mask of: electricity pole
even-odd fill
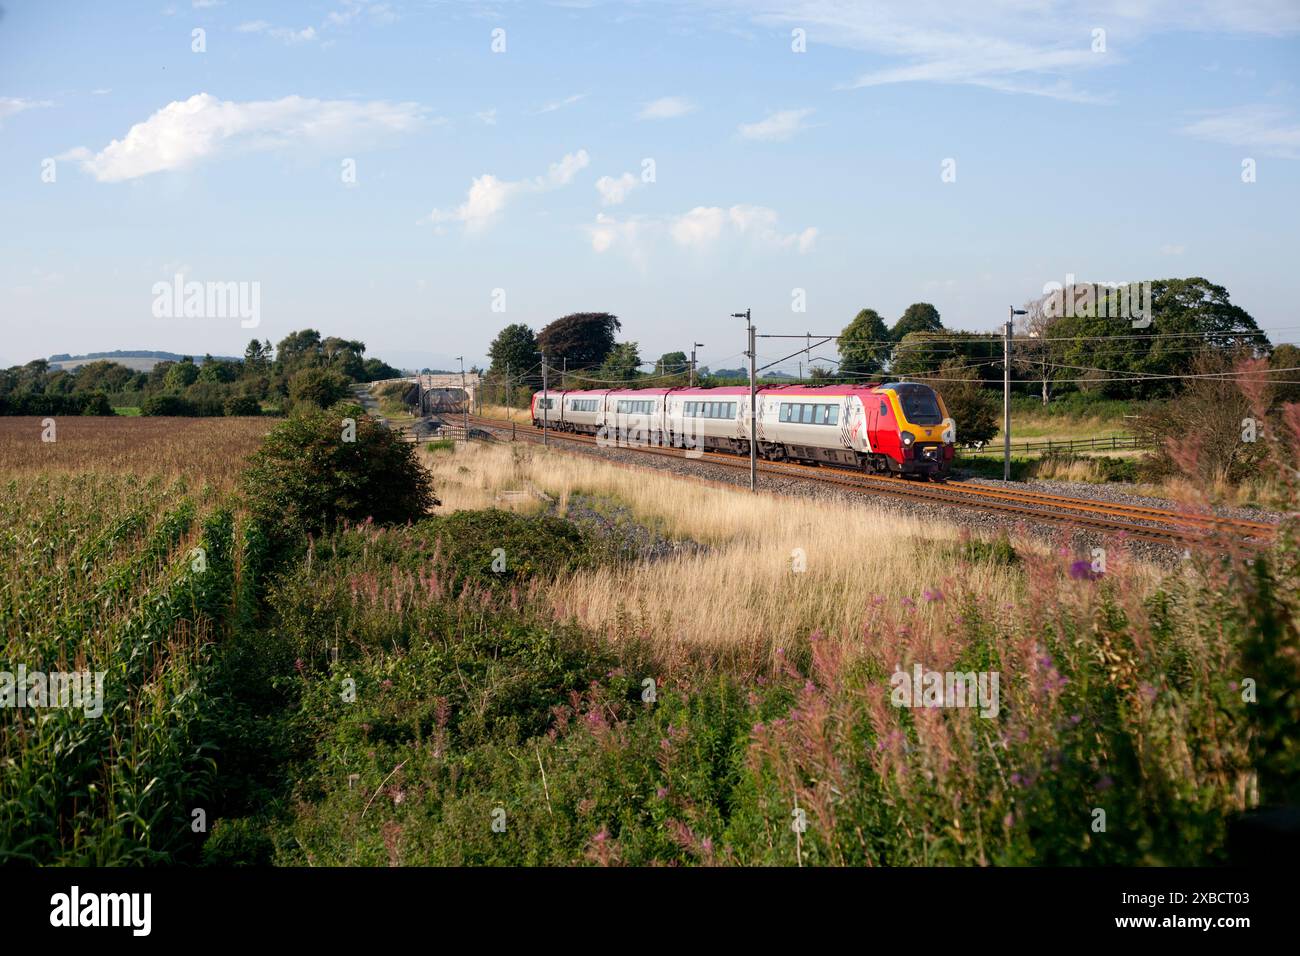
[[[696,383],[696,348],[703,347],[703,343],[694,342],[692,346],[689,379],[689,387],[695,387]]]
[[[465,378],[465,374],[463,356],[457,357],[461,364],[462,394],[463,392],[463,420],[464,438],[468,443],[469,435],[468,415],[469,407],[469,398]]]
[[[751,492],[757,492],[757,459],[756,360],[755,331],[751,318],[751,310],[747,309],[745,313],[733,313],[732,317],[743,318],[747,321],[748,337],[748,349],[746,353],[749,359],[750,411],[750,484]]]
[[[546,357],[543,352],[542,357],[542,373],[543,395],[542,407],[543,413],[543,429],[544,445],[548,445],[548,430],[549,410],[548,406],[549,402],[548,393],[548,373]]]
[[[1012,305],[1009,309],[1009,317],[1005,326],[1004,345],[1004,418],[1003,426],[1004,434],[1004,481],[1010,481],[1011,439],[1010,390],[1010,366],[1011,346],[1014,316],[1027,314],[1025,310],[1017,310]]]

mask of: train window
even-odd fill
[[[790,405],[787,403],[781,403],[780,408],[779,420],[786,423],[789,419],[789,415]]]
[[[812,423],[814,420],[815,406],[809,405],[802,405],[802,423]]]
[[[886,401],[882,399],[880,403],[880,416],[883,418],[888,416],[888,406]]]
[[[828,424],[835,425],[838,423],[838,412],[839,410],[838,406],[828,406],[829,411]]]
[[[898,396],[903,415],[911,422],[921,425],[936,425],[942,423],[943,415],[934,391],[927,386],[916,383],[899,383],[888,387]]]
[[[736,418],[736,413],[737,403],[728,403],[727,408],[727,418]]]

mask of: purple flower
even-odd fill
[[[925,589],[923,592],[924,599],[928,602],[942,601],[944,598],[942,591],[937,588],[932,589]]]
[[[1070,567],[1070,577],[1076,580],[1096,580],[1103,576],[1100,572],[1094,570],[1091,562],[1084,560],[1079,560],[1072,563]]]

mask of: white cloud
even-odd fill
[[[799,109],[774,112],[758,122],[740,125],[738,130],[741,136],[747,139],[761,141],[782,141],[790,139],[796,132],[806,128],[803,121],[814,111],[810,109]]]
[[[550,164],[547,175],[547,182],[552,186],[568,185],[578,172],[589,165],[589,156],[583,148],[574,153],[565,155],[560,161]]]
[[[638,179],[631,173],[625,173],[616,179],[609,176],[602,176],[596,182],[595,186],[601,197],[602,205],[608,206],[620,204],[626,200],[628,194],[640,184]]]
[[[1067,3],[1044,0],[989,0],[967,4],[928,2],[924,0],[750,0],[741,8],[727,0],[715,4],[772,28],[805,28],[810,49],[823,45],[858,51],[891,61],[844,84],[849,87],[871,87],[896,83],[919,82],[974,85],[1006,93],[1027,94],[1079,102],[1105,102],[1109,96],[1077,87],[1066,78],[1118,64],[1147,37],[1158,34],[1195,32],[1214,37],[1243,33],[1276,36],[1300,33],[1300,6],[1292,0],[1247,0],[1231,3],[1208,0],[1083,0]],[[1096,28],[1105,30],[1105,52],[1093,52]]]
[[[255,20],[240,24],[237,28],[239,32],[263,34],[291,45],[312,41],[318,37],[315,28],[311,26],[298,30],[275,27],[263,20]]]
[[[183,169],[230,149],[268,150],[309,146],[327,147],[354,143],[358,138],[409,131],[425,121],[424,109],[416,104],[381,101],[328,101],[291,96],[271,101],[225,102],[205,92],[170,103],[95,154],[81,146],[60,157],[79,160],[83,168],[101,182],[123,181],[158,172]]]
[[[620,221],[603,213],[598,213],[594,225],[587,227],[594,251],[602,254],[618,243],[636,255],[639,251],[638,242],[642,223],[636,219]]]
[[[91,91],[93,95],[98,96],[107,95],[112,92],[111,88],[98,88]]]
[[[643,120],[672,119],[686,115],[696,109],[695,105],[685,98],[669,96],[646,103],[636,118]]]
[[[493,126],[497,124],[497,112],[496,107],[488,110],[475,113],[476,118],[486,125]]]
[[[1270,105],[1254,105],[1213,112],[1182,128],[1181,132],[1194,137],[1243,149],[1248,149],[1272,156],[1286,158],[1300,158],[1300,123],[1283,108]]]
[[[588,94],[584,93],[570,96],[562,100],[550,102],[541,107],[536,113],[542,114],[553,112],[578,102],[587,97]]]
[[[567,154],[560,160],[549,165],[546,175],[526,180],[510,181],[502,180],[489,173],[472,179],[465,202],[451,210],[433,210],[427,219],[434,224],[453,222],[463,223],[467,231],[473,233],[481,232],[497,220],[509,202],[520,194],[546,191],[568,185],[580,171],[588,166],[590,161],[586,149],[580,149],[575,153]]]
[[[727,218],[726,212],[718,207],[697,207],[675,218],[669,226],[671,237],[680,245],[695,246],[710,245],[716,242],[720,237]]]
[[[32,109],[49,107],[53,105],[51,101],[35,101],[21,98],[7,97],[0,97],[0,122],[13,115]]]
[[[778,250],[795,250],[803,254],[811,250],[818,234],[816,227],[808,227],[799,232],[783,233],[778,229],[779,215],[768,207],[740,204],[727,208],[698,206],[682,214],[663,217],[634,217],[622,221],[602,212],[597,215],[595,224],[585,227],[594,251],[601,254],[619,245],[638,258],[642,252],[639,242],[652,236],[664,236],[683,248],[703,251],[713,248],[728,239],[746,240],[762,248]]]
[[[192,5],[194,9],[204,9],[213,8],[224,5],[225,0],[192,0]]]
[[[366,14],[374,23],[385,24],[394,22],[399,18],[389,2],[372,2],[372,0],[342,0],[340,8],[328,14],[324,25],[331,27],[346,27]]]
[[[1166,244],[1161,246],[1159,251],[1163,255],[1177,256],[1183,254],[1186,250],[1186,246],[1181,244]]]

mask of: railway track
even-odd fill
[[[1064,525],[1166,545],[1187,545],[1214,532],[1227,532],[1247,544],[1261,547],[1271,539],[1278,527],[1273,523],[1199,514],[1149,506],[1091,500],[1040,492],[969,485],[923,483],[898,477],[865,474],[834,466],[760,460],[759,472],[770,475],[800,478],[857,490],[867,490],[896,497],[978,509],[1045,523]],[[525,423],[471,416],[471,424],[493,431],[507,430],[527,441],[542,441],[542,430]],[[748,458],[720,452],[704,452],[693,459],[734,469],[749,469]],[[556,442],[602,447],[594,436],[550,430],[549,437]],[[643,454],[684,458],[682,450],[652,446],[623,447]]]

